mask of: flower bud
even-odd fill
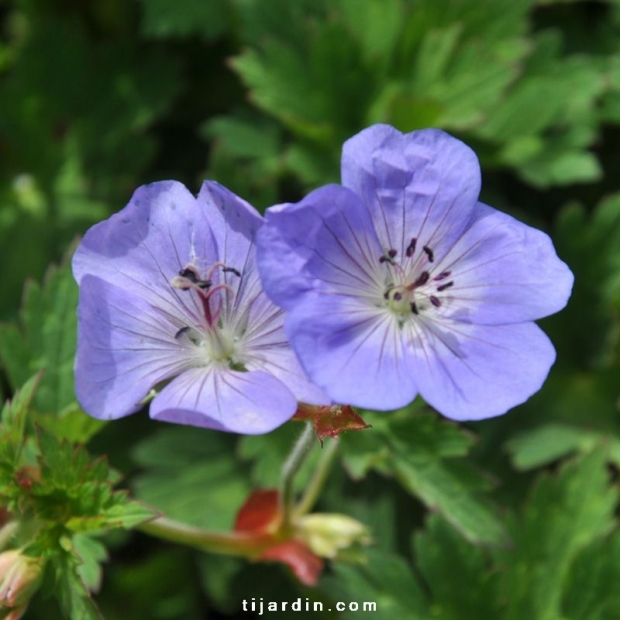
[[[346,549],[355,544],[368,544],[371,540],[367,527],[358,521],[348,516],[339,514],[327,514],[316,513],[307,515],[299,519],[296,529],[296,537],[304,541],[316,555],[326,558],[334,558],[340,550]]]
[[[42,579],[42,573],[43,563],[41,559],[25,556],[18,550],[10,550],[0,553],[0,618],[7,620],[19,620],[26,610],[29,600],[39,587]]]

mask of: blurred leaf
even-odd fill
[[[104,37],[89,37],[89,32],[78,19],[62,19],[62,11],[37,11],[37,3],[28,3],[32,14],[28,23],[29,33],[12,70],[0,87],[0,106],[3,110],[0,127],[10,153],[11,175],[30,173],[43,188],[51,217],[45,222],[58,234],[61,230],[59,223],[79,217],[93,223],[93,212],[100,210],[102,204],[95,196],[118,197],[124,195],[153,155],[154,142],[145,129],[168,108],[179,88],[178,65],[167,51],[138,45],[129,37],[121,37],[111,41]]]
[[[60,414],[48,413],[39,413],[33,412],[31,417],[38,423],[56,436],[62,439],[66,439],[72,443],[85,444],[107,424],[107,421],[96,419],[88,415],[76,403],[64,409]]]
[[[232,528],[236,512],[250,493],[246,470],[236,460],[234,454],[234,437],[198,428],[170,426],[162,429],[154,435],[140,442],[133,452],[134,459],[145,470],[133,481],[136,497],[161,510],[166,516],[200,527],[228,530]]]
[[[372,470],[388,473],[391,452],[386,442],[382,441],[376,432],[372,430],[368,433],[358,433],[348,436],[341,442],[340,451],[344,468],[352,479],[358,481],[364,478]],[[372,417],[364,416],[372,421]],[[374,427],[375,423],[370,423]]]
[[[599,438],[596,433],[589,432],[581,428],[552,423],[544,425],[535,429],[520,433],[507,442],[506,447],[511,455],[514,466],[518,469],[524,470],[536,468],[551,463],[576,451],[590,451],[598,442]]]
[[[474,543],[507,545],[508,537],[502,522],[494,510],[481,498],[477,497],[474,491],[476,482],[461,478],[459,468],[445,464],[439,456],[422,444],[416,441],[413,446],[402,443],[396,449],[393,462],[394,473],[404,488],[417,497],[430,509],[438,511],[448,521],[469,541]]]
[[[27,439],[25,435],[26,420],[29,406],[34,396],[41,377],[40,373],[30,379],[18,390],[14,394],[12,400],[5,403],[0,414],[0,505],[8,506],[18,499],[20,495],[20,483],[22,479],[18,469],[21,465],[23,449]],[[0,524],[2,524],[2,519],[0,515]]]
[[[334,576],[324,578],[320,585],[321,591],[329,596],[334,602],[329,606],[334,610],[336,601],[355,602],[360,608],[356,610],[351,608],[341,611],[340,617],[347,620],[357,617],[365,611],[373,613],[373,618],[380,620],[392,620],[396,618],[406,618],[412,620],[429,620],[432,616],[423,593],[408,563],[401,557],[376,550],[372,550],[367,552],[368,558],[367,564],[354,566],[338,563],[334,565]],[[375,606],[363,608],[366,603]]]
[[[462,37],[462,24],[457,22],[443,29],[430,30],[424,37],[418,51],[410,88],[416,97],[422,97],[438,103],[439,111],[435,124],[446,128],[463,129],[475,126],[493,112],[499,99],[507,87],[517,76],[518,62],[528,50],[520,39],[493,42],[486,38],[468,40]],[[423,127],[422,125],[402,127],[407,130]]]
[[[343,451],[346,468],[356,477],[364,476],[371,467],[384,474],[393,474],[406,491],[418,498],[431,510],[440,512],[465,538],[474,543],[497,544],[507,544],[507,534],[499,518],[479,493],[489,490],[489,480],[463,461],[450,460],[467,454],[474,441],[473,437],[454,424],[442,420],[435,414],[416,414],[403,410],[387,418],[367,417],[373,428],[361,434],[356,434],[351,442],[343,441]],[[363,435],[363,440],[356,435]]]
[[[20,446],[24,439],[24,433],[28,408],[34,397],[41,378],[41,373],[38,373],[29,379],[25,384],[15,391],[12,399],[4,403],[0,415],[3,445],[5,440],[10,440],[16,449]]]
[[[141,0],[143,14],[142,31],[145,35],[160,38],[174,36],[181,37],[196,34],[207,39],[214,39],[223,34],[228,27],[231,19],[231,3],[227,0],[178,0],[172,3],[167,0]]]
[[[341,13],[343,22],[347,28],[359,42],[366,64],[376,64],[381,68],[387,69],[391,64],[403,25],[403,16],[407,7],[407,2],[402,0],[366,0],[362,2],[355,0],[339,0],[331,4],[337,5]]]
[[[575,274],[575,287],[567,308],[560,316],[553,319],[562,333],[570,333],[571,337],[560,341],[566,356],[571,355],[574,365],[583,370],[591,368],[604,368],[615,364],[620,346],[620,323],[617,310],[620,299],[620,194],[614,194],[601,201],[592,214],[588,215],[580,205],[570,204],[561,211],[557,223],[555,239],[558,251],[567,262]],[[582,320],[584,316],[588,317],[587,321]]]
[[[562,596],[571,566],[580,552],[595,541],[609,534],[616,526],[614,512],[619,490],[610,485],[604,454],[600,450],[565,464],[558,476],[545,475],[539,479],[520,518],[511,529],[515,544],[514,549],[508,552],[496,552],[501,565],[506,567],[501,579],[500,597],[508,604],[505,620],[521,620],[525,618],[559,618]]]
[[[415,556],[420,570],[435,602],[432,606],[433,617],[453,620],[497,618],[503,617],[498,611],[495,590],[497,571],[492,569],[490,562],[481,549],[469,544],[443,519],[437,515],[432,515],[427,519],[425,530],[415,535]]]
[[[238,558],[211,554],[201,554],[197,559],[201,577],[201,583],[209,600],[213,601],[219,610],[229,613],[236,609],[239,604],[238,594],[233,587],[233,580],[244,565],[244,561]]]
[[[279,180],[284,168],[283,160],[281,131],[276,123],[262,117],[258,113],[244,117],[215,117],[202,125],[201,133],[207,138],[216,140],[210,159],[210,169],[208,175],[217,178],[221,183],[230,187],[235,187],[238,194],[252,197],[252,204],[258,208],[269,206],[277,202],[277,195]]]
[[[573,620],[614,620],[620,616],[620,595],[616,586],[620,580],[620,535],[616,532],[611,537],[598,540],[578,555],[572,567],[565,586],[562,607],[565,616]]]
[[[602,173],[598,160],[593,154],[585,151],[596,138],[597,104],[605,89],[605,78],[599,61],[594,57],[581,56],[561,57],[561,40],[557,32],[544,31],[537,37],[533,51],[527,60],[526,71],[507,92],[505,98],[492,108],[476,133],[491,141],[504,144],[499,155],[500,162],[515,166],[529,183],[542,187],[599,180]]]
[[[148,554],[129,558],[124,562],[117,562],[107,567],[105,586],[98,599],[105,616],[111,620],[125,618],[133,620],[203,620],[205,611],[205,604],[196,591],[195,554],[187,549],[168,545],[166,548],[151,547]],[[217,558],[224,561],[228,558]]]
[[[73,365],[76,343],[76,312],[78,291],[68,261],[63,267],[50,269],[47,274],[43,286],[31,282],[26,286],[20,317],[20,325],[0,324],[0,357],[7,370],[10,382],[14,388],[22,384],[35,372],[45,370],[32,405],[38,412],[59,413],[75,401],[73,374]]]

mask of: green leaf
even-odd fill
[[[71,274],[70,264],[66,263],[63,267],[49,269],[42,287],[32,281],[26,286],[20,318],[20,326],[0,325],[0,358],[6,367],[9,379],[14,388],[21,385],[37,371],[45,370],[32,403],[33,408],[41,412],[60,412],[75,401],[73,367],[76,344],[76,313],[78,290]]]
[[[277,192],[284,165],[281,128],[274,122],[257,113],[237,117],[229,116],[216,117],[202,125],[201,132],[206,138],[215,140],[210,158],[208,176],[218,178],[220,182],[235,189],[238,194],[252,197],[252,204],[258,208],[270,206],[278,200]]]
[[[35,395],[41,377],[40,373],[30,379],[18,390],[14,394],[12,400],[5,403],[0,414],[0,504],[12,510],[23,494],[22,484],[28,485],[29,475],[19,468],[28,462],[29,443],[28,438],[25,434],[26,424],[29,407]]]
[[[15,392],[12,399],[4,404],[0,416],[0,429],[2,433],[0,437],[0,444],[2,451],[0,455],[0,461],[15,463],[25,437],[25,429],[28,409],[36,393],[41,377],[41,373],[37,373]]]
[[[437,515],[432,515],[427,519],[425,529],[414,537],[414,551],[418,566],[433,597],[433,617],[454,620],[497,618],[501,617],[497,607],[495,587],[498,573],[491,569],[491,563],[481,549],[468,543],[442,518]]]
[[[72,620],[102,620],[103,617],[92,599],[89,591],[78,573],[80,564],[79,558],[71,551],[58,555],[53,564],[56,574],[56,587],[54,593],[59,602],[66,617]]]
[[[66,521],[65,526],[70,530],[76,532],[102,532],[109,529],[118,528],[130,529],[154,518],[158,515],[157,511],[139,502],[129,500],[123,492],[115,492],[105,504],[100,507],[98,514],[85,516],[75,516]]]
[[[320,584],[320,590],[334,601],[330,608],[335,609],[335,601],[357,602],[359,610],[346,609],[338,616],[346,620],[352,620],[366,612],[372,612],[372,617],[378,620],[393,620],[397,618],[406,618],[412,620],[429,620],[432,616],[421,588],[408,563],[401,557],[376,550],[371,550],[367,552],[368,562],[362,565],[348,565],[340,563],[334,564],[335,576],[324,578]],[[364,608],[365,604],[376,604],[375,608]]]
[[[96,419],[88,415],[75,403],[62,410],[61,414],[49,413],[43,413],[33,412],[31,417],[34,421],[42,426],[59,438],[66,439],[72,443],[85,444],[107,424],[107,421]]]
[[[556,423],[551,423],[532,430],[520,433],[507,442],[506,447],[511,455],[514,466],[518,469],[525,470],[536,468],[551,463],[576,451],[582,452],[590,450],[600,442],[598,434],[586,431],[582,428]]]
[[[186,37],[197,34],[207,39],[214,39],[223,34],[228,27],[231,20],[231,4],[226,0],[177,0],[173,4],[167,0],[141,0],[143,11],[142,31],[145,35],[158,38],[169,37]]]
[[[342,440],[340,450],[343,465],[350,477],[357,481],[366,477],[369,471],[374,470],[388,473],[391,453],[388,445],[378,433],[372,429],[366,433],[357,433],[346,437]],[[363,412],[364,417],[369,421],[374,428],[375,424],[372,417]]]
[[[28,493],[35,513],[40,518],[62,525],[69,530],[77,532],[90,532],[122,527],[130,528],[154,517],[158,514],[148,507],[129,499],[125,491],[113,491],[114,474],[110,472],[107,462],[102,457],[93,461],[83,447],[75,447],[65,440],[60,441],[45,429],[39,427],[37,435],[40,451],[40,480],[34,480]]]
[[[105,587],[101,602],[102,607],[111,620],[123,618],[134,620],[197,620],[204,617],[207,602],[197,593],[196,554],[187,548],[178,546],[166,545],[149,548],[149,553],[130,562],[119,562],[106,575]],[[105,597],[106,592],[111,592],[112,596]],[[235,599],[238,607],[240,598]],[[219,559],[228,560],[224,557]]]
[[[580,205],[570,204],[561,211],[556,226],[555,242],[559,253],[570,265],[575,275],[576,284],[569,305],[561,315],[553,320],[559,334],[570,333],[571,338],[558,338],[559,360],[571,358],[575,367],[580,369],[617,367],[617,352],[620,348],[620,321],[617,310],[620,299],[620,193],[615,193],[602,200],[590,216]],[[583,322],[584,312],[588,317],[588,322]]]
[[[507,568],[501,578],[499,596],[508,603],[505,620],[520,620],[524,618],[553,619],[562,617],[560,606],[570,570],[576,558],[587,546],[608,535],[616,526],[614,512],[618,497],[618,489],[610,485],[605,453],[599,450],[566,464],[557,476],[545,475],[538,480],[521,516],[511,527],[515,546],[511,552],[496,551],[499,563]]]
[[[600,539],[582,551],[577,557],[572,567],[565,586],[562,605],[563,615],[572,620],[614,620],[620,616],[620,596],[617,585],[620,580],[620,536],[617,532],[612,537]]]
[[[201,584],[210,601],[214,602],[219,610],[230,614],[238,608],[239,600],[236,591],[234,580],[244,565],[244,561],[238,558],[204,553],[199,555],[197,561],[200,574]]]
[[[136,497],[163,512],[167,516],[196,526],[217,529],[231,529],[238,509],[243,503],[251,490],[247,480],[247,472],[236,460],[234,454],[234,438],[224,434],[197,428],[172,426],[163,429],[139,444],[132,455],[143,471],[133,483]]]
[[[468,480],[463,480],[459,470],[461,466],[448,465],[431,452],[426,451],[424,446],[416,443],[407,449],[403,444],[394,456],[393,467],[395,475],[405,489],[420,499],[429,509],[437,511],[458,530],[468,540],[474,543],[504,545],[508,543],[508,537],[501,520],[488,503],[474,493]]]
[[[386,440],[392,451],[391,469],[398,480],[406,490],[417,497],[430,509],[438,512],[459,531],[469,542],[504,545],[509,541],[503,524],[488,502],[479,495],[480,491],[488,491],[489,481],[462,461],[448,461],[448,459],[463,455],[473,442],[473,438],[453,424],[442,421],[435,415],[419,415],[399,420],[393,420],[385,434]]]
[[[343,21],[347,28],[360,43],[365,62],[369,64],[374,63],[385,69],[389,67],[403,27],[403,15],[406,3],[401,0],[366,0],[361,3],[357,0],[339,0],[333,4],[338,5]]]
[[[85,534],[75,534],[72,539],[73,547],[75,553],[79,558],[81,562],[77,568],[78,576],[89,592],[95,592],[99,591],[101,585],[103,574],[101,563],[109,558],[106,548],[100,541],[93,537]]]

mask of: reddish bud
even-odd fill
[[[259,533],[271,533],[277,530],[281,521],[281,509],[279,499],[279,492],[273,488],[266,490],[257,490],[252,493],[237,514],[234,527],[234,532]]]
[[[297,579],[304,584],[310,586],[315,586],[323,569],[323,561],[318,556],[314,554],[306,544],[298,540],[291,539],[280,543],[268,549],[260,556],[259,560],[267,561],[271,560],[283,563],[290,567]]]

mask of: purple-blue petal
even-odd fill
[[[412,238],[417,239],[419,248],[425,245],[431,247],[437,257],[441,257],[467,227],[480,191],[480,169],[476,155],[468,146],[443,131],[430,129],[404,134],[387,125],[373,125],[344,143],[342,158],[342,183],[359,195],[373,220],[381,243],[386,250],[393,249],[402,256]]]
[[[535,320],[557,312],[565,306],[570,295],[574,278],[567,265],[558,258],[550,238],[546,234],[484,204],[478,202],[473,223],[436,266],[435,272],[451,271],[450,280],[454,283],[446,293],[444,304],[445,312],[454,319],[481,324],[504,324]],[[436,284],[441,285],[445,280]]]
[[[93,274],[127,290],[161,289],[168,295],[170,288],[170,280],[190,261],[192,256],[199,256],[206,265],[217,262],[217,246],[211,231],[208,211],[197,208],[196,199],[182,184],[175,181],[162,181],[138,188],[126,207],[106,220],[97,224],[88,230],[73,257],[73,272],[79,284],[84,275]]]
[[[259,434],[271,431],[292,417],[297,407],[297,401],[289,389],[281,382],[270,374],[261,371],[241,372],[225,368],[194,368],[186,371],[176,378],[161,391],[153,401],[150,408],[150,415],[153,419],[175,423],[192,425],[217,430],[247,434]]]
[[[93,276],[85,275],[81,280],[78,310],[78,341],[75,369],[77,398],[84,410],[94,417],[102,419],[116,419],[140,410],[142,400],[155,385],[183,370],[186,364],[184,351],[175,340],[174,335],[178,327],[163,314],[154,312],[150,304],[139,296]]]
[[[254,271],[255,259],[255,254],[253,249],[254,239],[258,230],[263,225],[263,219],[251,205],[217,182],[205,181],[202,186],[197,199],[197,208],[202,212],[209,214],[209,224],[218,249],[218,260],[242,273],[248,274]],[[226,279],[234,281],[235,275],[228,275]]]
[[[509,325],[483,326],[446,320],[442,323],[428,321],[418,328],[412,339],[412,349],[415,354],[414,370],[421,397],[445,416],[457,420],[474,420],[497,416],[522,403],[541,388],[555,359],[555,351],[547,336],[532,322]]]
[[[264,289],[272,300],[285,309],[291,309],[307,292],[323,292],[336,291],[340,294],[366,295],[370,286],[380,287],[382,278],[380,259],[383,251],[375,232],[372,221],[357,196],[348,189],[334,185],[328,185],[312,192],[299,203],[280,205],[267,209],[266,224],[257,234],[257,258]]]
[[[333,295],[306,299],[287,317],[286,330],[292,345],[311,379],[326,391],[336,402],[381,410],[400,408],[411,402],[417,393],[414,362],[414,356],[403,344],[403,340],[395,318],[353,298]]]

